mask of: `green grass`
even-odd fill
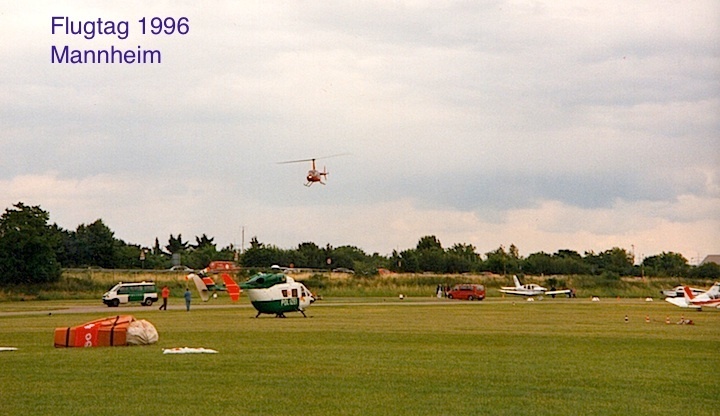
[[[18,351],[0,353],[2,364],[0,414],[67,415],[137,415],[144,414],[200,415],[242,415],[299,413],[311,415],[424,414],[567,415],[590,414],[717,415],[717,389],[710,369],[717,362],[720,311],[690,312],[662,302],[608,299],[594,304],[585,299],[561,299],[526,302],[521,299],[491,299],[481,302],[436,302],[426,299],[369,298],[363,299],[326,299],[309,308],[307,320],[294,313],[284,320],[266,316],[256,319],[246,299],[238,306],[211,308],[195,304],[190,314],[177,309],[162,313],[155,308],[137,310],[101,309],[101,313],[46,313],[75,303],[22,302],[21,307],[1,309],[24,314],[0,317],[0,346],[18,346]],[[153,323],[161,334],[157,346],[83,349],[53,349],[53,328],[77,324],[114,313],[129,313]],[[180,346],[207,347],[220,351],[215,355],[163,355],[160,349]],[[694,320],[696,325],[675,325],[681,314]],[[668,315],[673,324],[663,323]],[[172,307],[181,302],[172,298]]]

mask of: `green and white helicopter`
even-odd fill
[[[296,282],[293,278],[278,272],[279,273],[261,273],[254,276],[244,283],[240,283],[240,287],[247,295],[253,306],[258,312],[256,318],[263,314],[275,314],[277,317],[284,318],[286,312],[299,312],[305,317],[305,309],[316,300],[313,295],[301,282]]]

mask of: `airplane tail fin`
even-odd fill
[[[517,276],[515,275],[513,275],[513,280],[516,288],[521,288],[522,286]]]
[[[186,278],[193,281],[200,295],[201,299],[205,302],[209,301],[210,295],[208,288],[202,278],[194,273],[190,273]]]
[[[689,286],[684,286],[683,289],[684,293],[684,297],[688,302],[693,299],[694,299],[695,296]]]
[[[720,297],[720,282],[716,282],[706,293],[710,299],[716,299]]]
[[[229,295],[232,301],[238,301],[240,296],[241,291],[239,286],[227,273],[223,273],[221,276],[226,287],[227,292]]]

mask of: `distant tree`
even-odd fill
[[[215,248],[214,238],[208,238],[206,234],[204,234],[200,237],[195,236],[196,244],[192,247],[196,249],[201,249],[207,247],[211,247]]]
[[[447,265],[445,253],[439,240],[436,236],[432,235],[423,237],[418,241],[415,252],[419,271],[426,271],[438,273],[444,273]]]
[[[525,260],[523,269],[526,273],[533,274],[551,274],[556,273],[556,260],[548,254],[543,252],[530,254]]]
[[[53,282],[59,280],[61,272],[60,265],[56,260],[57,235],[47,223],[49,219],[49,214],[38,206],[27,206],[20,201],[12,208],[6,209],[5,213],[0,217],[0,284],[13,284],[20,283],[27,284]]]
[[[565,259],[571,259],[579,261],[583,261],[582,255],[576,251],[572,250],[564,249],[560,249],[552,256]]]
[[[240,262],[244,268],[266,268],[275,265],[289,266],[292,263],[291,256],[292,251],[281,249],[277,247],[260,242],[256,237],[252,237],[250,241],[250,246],[240,257]]]
[[[165,246],[165,248],[168,252],[172,254],[185,252],[188,248],[188,242],[183,242],[181,234],[178,235],[176,239],[171,233],[168,241],[168,245]]]
[[[74,234],[74,241],[76,253],[76,264],[82,266],[98,266],[106,268],[114,268],[114,256],[115,242],[114,233],[105,225],[101,219],[99,219],[88,225],[82,224],[78,226]]]
[[[354,270],[362,267],[362,265],[368,261],[368,256],[360,249],[356,247],[348,245],[329,249],[329,257],[331,261],[330,267],[335,268],[345,268]]]
[[[509,257],[514,260],[519,260],[520,258],[519,250],[515,245],[511,243],[510,247],[509,245],[508,253]]]
[[[416,273],[421,271],[419,264],[417,252],[416,250],[409,249],[396,254],[396,263],[394,260],[391,270],[408,273]]]
[[[588,265],[580,254],[576,251],[564,249],[559,251],[553,255],[554,265],[556,269],[553,273],[560,274],[576,275],[585,274],[589,274],[591,269],[590,265]]]
[[[113,263],[113,268],[124,269],[140,268],[145,266],[140,259],[140,255],[142,248],[138,245],[130,245],[119,239],[114,239],[114,248],[113,252],[114,256]],[[146,263],[149,255],[146,255]]]
[[[261,248],[265,245],[259,241],[257,237],[258,236],[253,236],[250,241],[250,248]]]
[[[447,266],[447,259],[444,251],[440,249],[428,249],[424,250],[417,250],[418,263],[420,271],[425,271],[437,273],[442,273],[446,272]]]
[[[159,240],[156,236],[154,244],[152,251],[152,254],[158,256],[163,255],[164,253],[160,245]]]
[[[208,245],[204,244],[197,248],[189,251],[183,255],[183,263],[187,266],[194,269],[202,269],[208,266],[210,262],[222,259],[214,244]]]
[[[293,254],[293,262],[296,267],[315,268],[327,268],[326,258],[327,254],[325,250],[320,249],[314,242],[302,242],[298,247]]]
[[[450,253],[456,254],[472,262],[480,260],[480,257],[476,250],[477,250],[475,246],[471,244],[456,243],[451,247],[446,250]]]
[[[391,254],[388,259],[388,264],[387,269],[396,272],[401,272],[400,267],[402,262],[400,254],[397,250],[393,250]]]
[[[682,277],[687,276],[690,268],[687,260],[681,254],[670,252],[663,252],[663,253],[645,258],[642,264],[647,275],[656,276],[665,276],[669,277],[674,276]]]
[[[455,253],[445,253],[444,264],[445,268],[445,272],[450,273],[467,273],[472,271],[472,263],[468,259],[461,256]]]
[[[481,261],[480,255],[476,252],[476,248],[470,244],[455,244],[446,251],[446,270],[450,273],[465,273],[479,269]]]
[[[486,260],[484,263],[485,268],[489,271],[499,274],[512,274],[519,273],[522,269],[522,260],[519,255],[519,251],[515,245],[511,243],[510,250],[506,252],[504,247],[502,245],[496,250],[486,253]]]
[[[425,236],[420,239],[417,244],[416,249],[419,250],[431,250],[435,249],[442,250],[442,246],[440,242],[436,236],[432,235],[428,236]]]
[[[693,268],[689,270],[688,275],[693,278],[713,279],[716,280],[720,279],[720,265],[712,262],[708,262]]]
[[[61,267],[71,267],[75,266],[75,259],[73,256],[73,251],[74,249],[72,239],[72,233],[70,231],[63,229],[56,224],[53,224],[50,228],[51,237],[50,238],[54,247],[56,258]]]
[[[633,256],[625,249],[616,247],[604,251],[596,255],[592,252],[587,252],[585,256],[585,260],[591,267],[593,274],[603,274],[609,276],[617,277],[631,275],[633,271]]]
[[[502,245],[495,250],[485,253],[486,259],[484,263],[485,268],[489,271],[498,274],[506,274],[507,270],[508,256],[503,246]]]

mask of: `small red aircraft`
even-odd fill
[[[328,172],[324,166],[322,171],[317,170],[315,162],[318,159],[325,159],[333,157],[345,155],[346,154],[335,154],[337,155],[328,156],[321,158],[315,158],[278,162],[278,164],[286,164],[293,163],[308,162],[308,161],[312,163],[312,168],[308,172],[306,176],[307,181],[304,185],[308,187],[315,183],[319,183],[325,186],[325,182],[323,182],[323,178],[327,179]]]

